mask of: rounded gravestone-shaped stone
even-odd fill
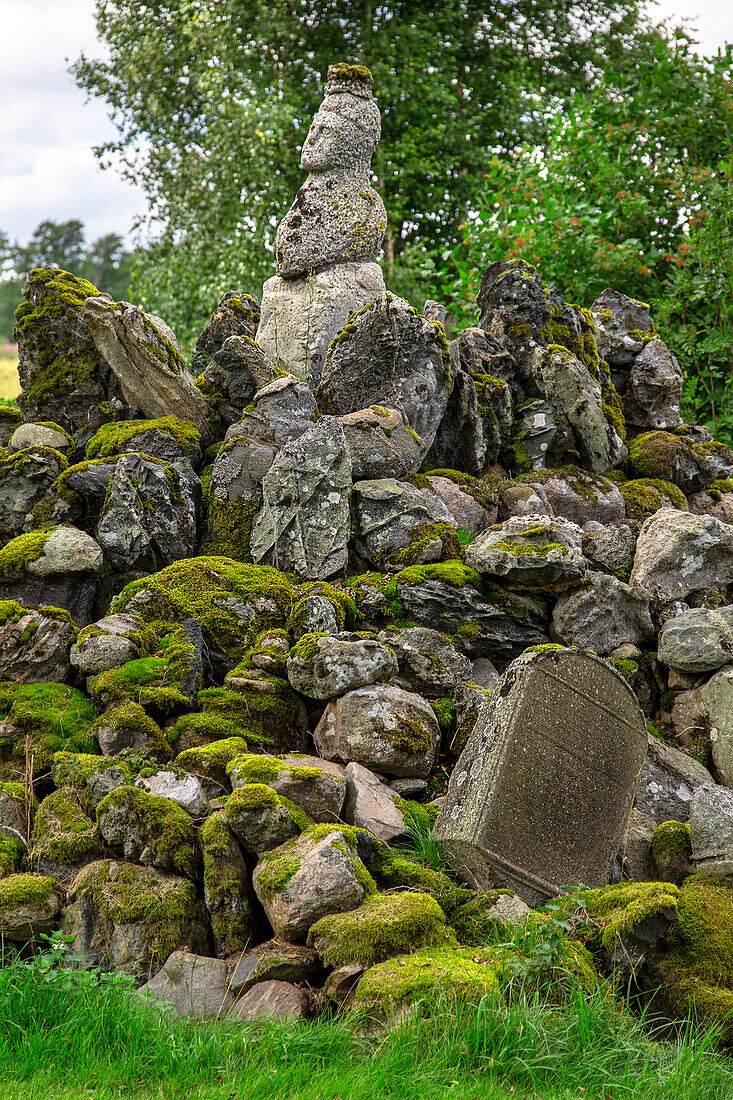
[[[542,904],[568,887],[595,887],[609,882],[613,861],[631,810],[636,782],[644,762],[647,739],[644,718],[630,686],[608,664],[588,653],[572,650],[555,650],[522,655],[508,667],[481,711],[466,746],[452,774],[446,797],[436,823],[435,836],[461,878],[480,890],[511,888],[530,905]]]

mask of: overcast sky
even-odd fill
[[[82,49],[91,54],[97,51],[93,16],[94,0],[0,0],[0,228],[23,243],[41,220],[79,218],[85,222],[89,241],[109,231],[127,235],[134,217],[146,210],[143,195],[133,186],[122,181],[112,170],[99,171],[91,148],[116,134],[100,102],[87,102],[65,69]],[[703,51],[713,52],[726,41],[733,41],[733,0],[660,0],[653,8],[659,17],[692,18],[698,28]]]

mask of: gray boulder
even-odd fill
[[[600,294],[591,307],[593,318],[597,327],[599,354],[606,359],[613,369],[622,368],[628,369],[643,348],[642,337],[654,330],[648,306],[615,290],[607,289]]]
[[[258,855],[277,847],[300,833],[302,824],[307,823],[307,819],[302,815],[299,823],[291,805],[268,786],[258,783],[251,783],[236,789],[228,798],[223,809],[223,820],[246,851]]]
[[[421,696],[387,684],[374,684],[350,691],[329,703],[314,734],[314,740],[320,756],[343,763],[356,762],[381,774],[400,777],[426,777],[433,767],[440,739],[440,731],[433,710]]]
[[[222,960],[193,954],[189,952],[177,950],[170,955],[156,975],[140,988],[140,992],[173,1008],[177,1015],[197,1019],[215,1019],[226,1013],[234,1002],[234,998],[228,987],[228,970],[226,962]]]
[[[73,444],[73,439],[64,431],[46,424],[24,423],[15,429],[7,445],[7,451],[9,455],[28,449],[49,448],[65,454]]]
[[[48,496],[50,488],[67,464],[64,456],[56,450],[35,447],[23,450],[11,455],[0,452],[0,545],[31,529],[34,525],[32,513],[33,509]]]
[[[424,566],[417,575],[409,568],[396,576],[397,597],[411,618],[421,624],[455,637],[470,658],[485,657],[506,659],[517,655],[529,646],[545,643],[549,640],[546,631],[546,609],[543,601],[531,594],[512,593],[498,586],[480,585],[479,575],[455,563]]]
[[[104,564],[103,553],[98,543],[85,532],[69,526],[59,526],[47,534],[36,532],[18,538],[5,545],[3,553],[9,563],[0,577],[0,597],[9,598],[24,606],[50,606],[67,610],[79,627],[87,626],[91,619],[93,605],[97,590],[97,577]]]
[[[547,514],[565,518],[583,527],[589,522],[607,525],[623,520],[625,513],[624,501],[618,486],[608,478],[579,469],[575,471],[547,471],[547,474],[537,475],[538,480],[534,482],[532,474],[522,475],[521,484],[531,486],[538,492],[542,491],[551,511]]]
[[[118,571],[146,570],[155,571],[173,562],[192,555],[196,544],[196,509],[200,483],[192,471],[186,478],[173,465],[138,454],[126,454],[119,458],[108,487],[105,503],[95,534],[110,564]]]
[[[401,413],[396,410],[377,405],[373,405],[366,409],[353,412],[339,418],[342,425],[351,460],[354,481],[384,478],[402,478],[417,472],[420,466],[422,453],[420,441],[416,434],[405,422]]]
[[[250,332],[229,336],[215,353],[197,382],[198,389],[211,401],[224,424],[231,425],[238,421],[260,387],[266,386],[274,378],[274,368],[270,359],[254,340]]]
[[[37,610],[23,608],[12,600],[0,602],[0,680],[11,680],[22,683],[65,682],[71,669],[69,656],[74,634],[74,624],[71,618],[53,609]]]
[[[645,521],[638,537],[635,557],[630,579],[631,585],[640,584],[648,588],[658,587],[671,597],[683,599],[692,592],[709,587],[719,587],[733,581],[733,528],[711,516],[699,516],[673,509],[661,509]]]
[[[238,959],[231,973],[230,988],[234,994],[245,993],[255,985],[269,981],[295,983],[312,981],[322,970],[322,965],[316,953],[312,948],[276,940],[271,940],[256,946]]]
[[[629,586],[609,574],[590,572],[581,587],[560,596],[553,611],[552,634],[565,645],[589,649],[602,656],[608,655],[620,645],[641,643],[653,638],[655,632],[650,613],[649,592],[641,586]]]
[[[139,615],[120,613],[106,616],[93,624],[93,629],[82,636],[71,648],[70,656],[71,664],[85,674],[92,675],[114,668],[140,656],[140,641],[142,633],[146,630],[146,625]]]
[[[713,785],[697,787],[693,795],[689,820],[693,867],[696,872],[719,876],[733,877],[733,791],[726,787]]]
[[[612,425],[606,420],[602,407],[601,388],[585,365],[564,349],[554,348],[544,357],[541,370],[545,395],[552,407],[558,420],[566,422],[572,430],[581,459],[594,473],[605,473],[624,460],[627,453],[626,448]]]
[[[392,677],[398,686],[433,698],[447,695],[463,680],[471,679],[472,663],[466,656],[459,652],[446,636],[435,630],[426,627],[392,628],[380,633],[379,640],[393,651],[399,665],[399,672]]]
[[[277,450],[286,444],[293,442],[311,428],[318,416],[315,398],[306,384],[293,375],[285,375],[271,381],[255,392],[251,405],[239,419],[228,428],[225,440],[232,441],[241,438],[253,438],[268,442]]]
[[[637,810],[652,817],[658,824],[672,820],[687,822],[694,792],[697,788],[713,783],[713,778],[704,766],[691,757],[650,735],[648,739],[647,757],[638,783],[634,805]]]
[[[354,531],[357,551],[369,561],[380,568],[396,571],[400,569],[399,552],[406,549],[414,539],[421,538],[438,522],[455,528],[453,516],[437,496],[426,497],[411,484],[390,479],[356,482],[353,492]],[[443,554],[443,544],[438,533],[430,542],[427,560],[436,560]]]
[[[296,985],[276,980],[269,980],[255,984],[239,998],[229,1012],[227,1018],[238,1022],[265,1019],[271,1019],[281,1023],[305,1019],[310,1015],[308,994]]]
[[[192,358],[192,367],[205,367],[212,358],[216,356],[230,338],[246,337],[253,338],[259,324],[260,304],[257,298],[244,291],[226,291],[215,308],[208,323],[197,338]],[[216,378],[217,385],[223,389],[227,380]]]
[[[199,831],[204,870],[203,881],[204,902],[211,924],[216,955],[220,958],[242,953],[252,940],[254,929],[253,897],[249,872],[237,840],[225,821],[222,811],[215,811],[206,818]]]
[[[363,638],[356,634],[343,632],[334,636],[319,637],[314,635],[304,635],[288,655],[287,668],[289,682],[298,691],[309,698],[326,700],[350,690],[380,681],[390,679],[399,671],[396,657],[387,646],[373,639]]]
[[[583,550],[584,556],[593,570],[618,575],[629,576],[633,562],[636,545],[636,536],[630,525],[623,523],[615,523],[585,532],[583,538]]]
[[[324,417],[298,440],[284,447],[263,480],[263,507],[253,523],[251,549],[255,563],[271,564],[285,572],[290,571],[311,579],[324,579],[339,571],[346,563],[350,528],[349,495],[351,484],[351,467],[342,427],[334,417]]]
[[[627,424],[634,428],[643,430],[654,429],[672,430],[683,424],[679,408],[682,395],[683,373],[678,361],[661,340],[656,339],[647,343],[636,357],[630,370],[623,400],[624,413]]]
[[[193,774],[183,774],[170,770],[157,772],[152,775],[138,777],[135,785],[151,794],[168,799],[174,802],[194,818],[202,816],[208,808],[208,799],[205,794],[199,779]]]
[[[466,531],[476,534],[484,530],[497,520],[497,504],[484,504],[464,490],[450,478],[438,475],[426,475],[430,488],[422,487],[420,492],[429,498],[437,497],[447,509],[453,518],[455,524]]]
[[[310,927],[321,917],[332,913],[348,911],[360,905],[365,896],[364,877],[365,869],[359,858],[351,849],[343,833],[335,828],[320,840],[306,833],[261,858],[253,874],[253,886],[276,936],[291,942],[303,941]]]
[[[170,332],[160,319],[147,315],[131,303],[111,303],[106,297],[88,297],[84,304],[81,317],[91,333],[97,350],[117,378],[124,399],[130,407],[138,410],[148,419],[171,416],[193,423],[206,442],[211,441],[206,402],[196,387]]]
[[[432,444],[446,407],[451,387],[450,354],[448,343],[441,325],[427,320],[405,301],[389,293],[381,293],[368,306],[355,314],[339,338],[330,345],[317,398],[321,410],[341,416],[374,404],[386,405],[400,411],[407,422],[420,437],[422,455],[426,453]],[[369,371],[364,370],[364,363],[369,363]]]
[[[500,580],[510,588],[528,591],[560,591],[578,585],[584,579],[587,567],[582,553],[582,531],[577,525],[559,518],[550,519],[544,516],[513,517],[483,532],[466,550],[466,562],[481,573]]]
[[[733,663],[733,605],[711,610],[704,607],[693,608],[666,620],[659,635],[658,658],[668,667],[687,673],[713,672],[727,664]]]
[[[712,749],[713,762],[720,781],[728,787],[733,787],[733,665],[720,670],[703,685],[699,693],[707,712],[708,720],[709,738]]]
[[[352,762],[346,765],[347,794],[344,809],[344,818],[351,825],[367,829],[382,842],[389,844],[405,836],[407,832],[403,815],[396,805],[394,799],[395,793],[370,770],[357,763]]]

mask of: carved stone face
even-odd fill
[[[333,168],[368,167],[380,135],[379,111],[373,101],[347,94],[333,94],[325,97],[314,118],[302,149],[301,168],[308,172],[322,172]]]

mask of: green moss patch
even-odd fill
[[[627,517],[633,519],[645,519],[662,507],[671,507],[687,511],[687,502],[682,491],[668,481],[651,478],[638,478],[620,483],[619,488],[624,500]]]
[[[590,946],[601,945],[611,952],[621,938],[632,933],[635,927],[651,917],[659,916],[671,923],[677,918],[679,891],[677,887],[669,883],[653,882],[623,882],[612,886],[585,891],[581,895],[587,908],[588,913],[595,923],[595,929],[589,940]]]
[[[98,861],[81,870],[74,883],[74,897],[90,900],[112,925],[137,924],[154,961],[160,966],[174,949],[186,944],[193,922],[198,914],[196,888],[192,882],[159,874],[151,868],[144,868],[132,864]]]
[[[6,721],[4,734],[0,736],[0,754],[17,774],[22,774],[25,767],[25,736],[29,735],[35,756],[35,771],[50,766],[53,754],[60,750],[87,752],[94,751],[95,743],[90,731],[97,712],[87,697],[78,689],[54,683],[20,684],[3,680],[0,684],[0,717]]]
[[[0,927],[4,913],[23,906],[43,906],[52,895],[56,883],[52,877],[37,875],[30,873],[22,873],[8,876],[0,880]]]
[[[185,453],[195,457],[199,452],[201,445],[201,435],[191,423],[170,416],[151,420],[127,420],[103,425],[89,441],[86,447],[86,456],[89,460],[119,455],[135,448],[130,445],[138,435],[148,431],[155,431],[170,436]]]
[[[200,829],[199,836],[203,859],[206,903],[211,917],[212,929],[222,951],[226,955],[242,952],[250,941],[252,926],[252,914],[247,872],[236,842],[221,812],[215,812],[208,817]]]
[[[45,798],[36,813],[29,856],[32,861],[45,860],[63,864],[73,864],[92,854],[101,854],[101,849],[95,825],[87,815],[76,790],[72,788],[60,788]]]
[[[114,603],[113,611],[135,610],[149,622],[157,620],[181,622],[193,617],[199,620],[208,642],[216,649],[231,656],[241,657],[262,630],[283,627],[299,594],[297,587],[281,572],[271,567],[246,565],[223,557],[197,557],[176,562],[159,572],[128,585]],[[236,611],[236,603],[246,603],[251,611],[251,619]]]
[[[437,901],[425,894],[409,893],[377,894],[368,897],[358,909],[321,918],[311,929],[308,936],[308,944],[315,946],[327,967],[358,963],[367,966],[372,966],[388,958],[428,947],[453,945],[454,940],[450,931],[446,928],[444,915]]]
[[[0,578],[6,578],[22,571],[23,567],[41,556],[50,534],[50,530],[29,532],[7,542],[0,550]]]

